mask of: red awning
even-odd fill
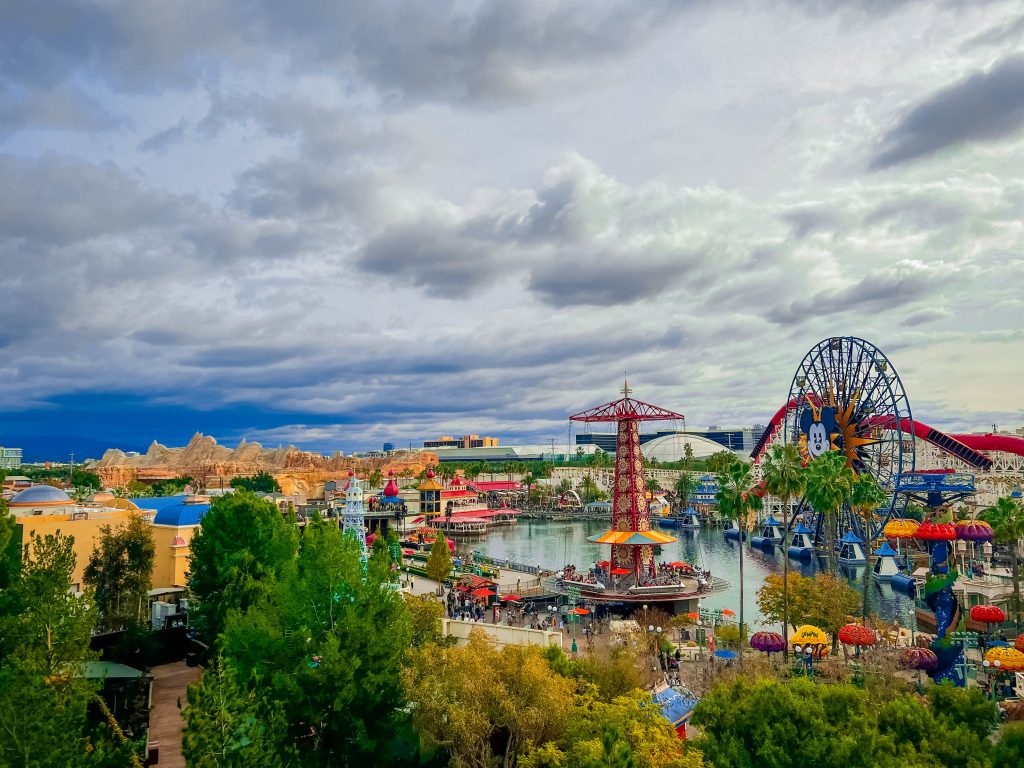
[[[620,568],[615,568],[611,570],[611,575],[625,575],[631,573],[630,569]]]

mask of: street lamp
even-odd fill
[[[802,646],[798,644],[793,646],[794,652],[799,659],[800,654],[803,653],[804,671],[807,676],[813,676],[813,646],[809,644]]]
[[[649,625],[647,630],[654,639],[654,647],[652,651],[652,663],[654,671],[657,672],[659,669],[658,663],[660,658],[660,636],[662,632],[662,628]]]
[[[548,609],[551,614],[550,625],[552,632],[554,629],[554,615],[557,610],[557,606],[549,605]]]

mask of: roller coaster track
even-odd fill
[[[1007,435],[983,434],[948,434],[916,420],[900,419],[898,427],[901,432],[923,440],[954,456],[975,469],[989,470],[994,462],[980,451],[999,451],[1024,456],[1024,438]],[[796,406],[795,400],[791,400],[777,411],[755,445],[751,455],[755,462],[759,460],[778,431],[787,410]],[[872,424],[887,429],[896,428],[896,418],[891,416],[877,416],[872,418]]]

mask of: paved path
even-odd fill
[[[177,705],[180,698],[183,709],[186,705],[186,690],[189,685],[199,679],[203,671],[198,667],[190,668],[183,661],[154,667],[152,671],[153,676],[152,707],[150,713],[150,727],[149,738],[151,742],[159,742],[159,761],[157,765],[161,768],[185,768],[185,763],[181,753],[181,737],[183,725],[182,712]]]

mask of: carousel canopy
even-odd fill
[[[762,521],[761,526],[779,526],[782,524],[771,515],[770,515]]]
[[[794,530],[794,534],[806,534],[813,535],[814,531],[808,527],[801,521]]]
[[[857,535],[852,531],[848,531],[841,537],[840,541],[841,543],[852,544],[863,544],[863,539]]]
[[[626,545],[641,545],[668,544],[677,540],[673,537],[654,530],[638,531],[627,531],[611,530],[599,535],[588,537],[588,541],[601,544]]]

